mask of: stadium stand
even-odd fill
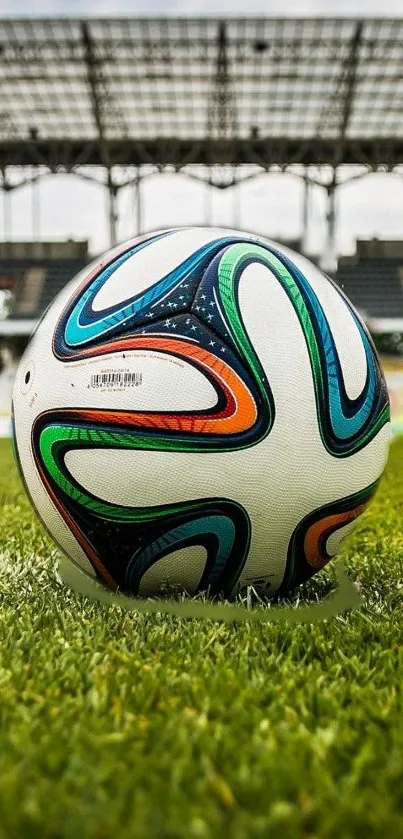
[[[53,299],[72,277],[85,265],[88,260],[82,259],[67,259],[63,261],[50,260],[40,265],[21,266],[21,273],[16,285],[15,294],[15,303],[10,316],[14,318],[20,317],[39,318]]]
[[[90,259],[87,242],[61,242],[25,243],[0,243],[0,278],[7,278],[8,288],[12,287],[13,297],[7,325],[8,333],[14,323],[19,334],[24,333],[24,320],[29,334],[32,322],[36,322],[53,299],[72,277],[86,265]],[[403,241],[393,240],[358,240],[355,255],[340,257],[335,277],[336,281],[364,317],[382,319],[403,319]],[[300,242],[285,242],[297,250],[301,250]]]
[[[367,318],[403,318],[403,241],[358,240],[356,254],[351,257],[340,257],[335,277],[336,281],[344,291],[358,310]]]
[[[0,244],[0,275],[12,280],[7,286],[12,289],[12,301],[7,324],[7,331],[11,330],[13,321],[19,334],[24,332],[23,324],[16,325],[14,321],[26,321],[27,333],[31,332],[31,323],[38,320],[53,299],[72,277],[88,263],[89,259],[87,242],[66,241],[68,242],[44,242],[38,243],[16,242]]]

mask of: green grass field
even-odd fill
[[[34,516],[14,469],[9,442],[0,441],[0,494],[2,502],[0,564],[0,839],[87,839],[177,837],[184,839],[266,837],[273,839],[350,839],[354,837],[403,838],[403,515],[403,439],[392,446],[387,473],[377,497],[343,550],[349,575],[359,583],[366,604],[360,609],[315,625],[223,623],[157,615],[138,615],[92,602],[69,592],[55,580],[56,551]],[[301,600],[323,597],[333,578],[330,570],[301,592]]]

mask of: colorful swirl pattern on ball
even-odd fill
[[[284,593],[310,578],[317,571],[322,569],[333,556],[328,550],[328,544],[330,536],[355,521],[365,510],[375,493],[379,484],[379,480],[362,490],[314,510],[299,523],[293,533],[289,544],[286,569],[280,591]]]
[[[186,359],[209,379],[217,394],[216,406],[205,411],[172,413],[168,412],[72,409],[41,414],[33,429],[33,446],[41,476],[55,503],[105,583],[137,592],[142,576],[157,560],[184,545],[203,544],[207,551],[206,569],[198,588],[209,587],[212,593],[233,591],[248,556],[251,526],[246,511],[232,500],[212,498],[148,509],[104,503],[81,488],[68,472],[64,457],[69,448],[109,447],[201,452],[238,450],[258,443],[270,433],[276,414],[269,381],[243,325],[238,299],[238,287],[244,269],[254,261],[269,267],[267,282],[279,282],[288,296],[299,319],[310,358],[315,389],[319,429],[325,448],[335,457],[348,456],[369,442],[389,418],[386,390],[369,337],[351,309],[362,339],[367,361],[367,379],[359,399],[348,399],[334,341],[324,312],[310,284],[294,264],[274,248],[240,237],[221,237],[200,248],[173,271],[130,300],[97,313],[92,306],[93,299],[118,266],[167,232],[125,248],[109,264],[97,268],[82,284],[60,318],[54,336],[54,354],[65,363],[115,352],[156,351]],[[211,309],[194,304],[201,289]],[[110,539],[105,540],[104,521],[109,523]],[[168,310],[174,317],[164,318]]]

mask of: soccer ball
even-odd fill
[[[13,394],[15,448],[26,487],[42,523],[75,566],[113,590],[144,596],[177,585],[188,592],[230,596],[248,585],[256,585],[268,594],[293,588],[327,564],[374,494],[387,458],[390,427],[388,395],[374,347],[360,317],[338,287],[307,259],[271,241],[245,233],[214,228],[187,228],[154,232],[112,250],[70,282],[47,310],[20,363]]]

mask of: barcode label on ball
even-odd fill
[[[142,373],[134,372],[127,370],[107,370],[91,375],[90,384],[90,388],[114,388],[137,387],[141,385],[143,380]]]

